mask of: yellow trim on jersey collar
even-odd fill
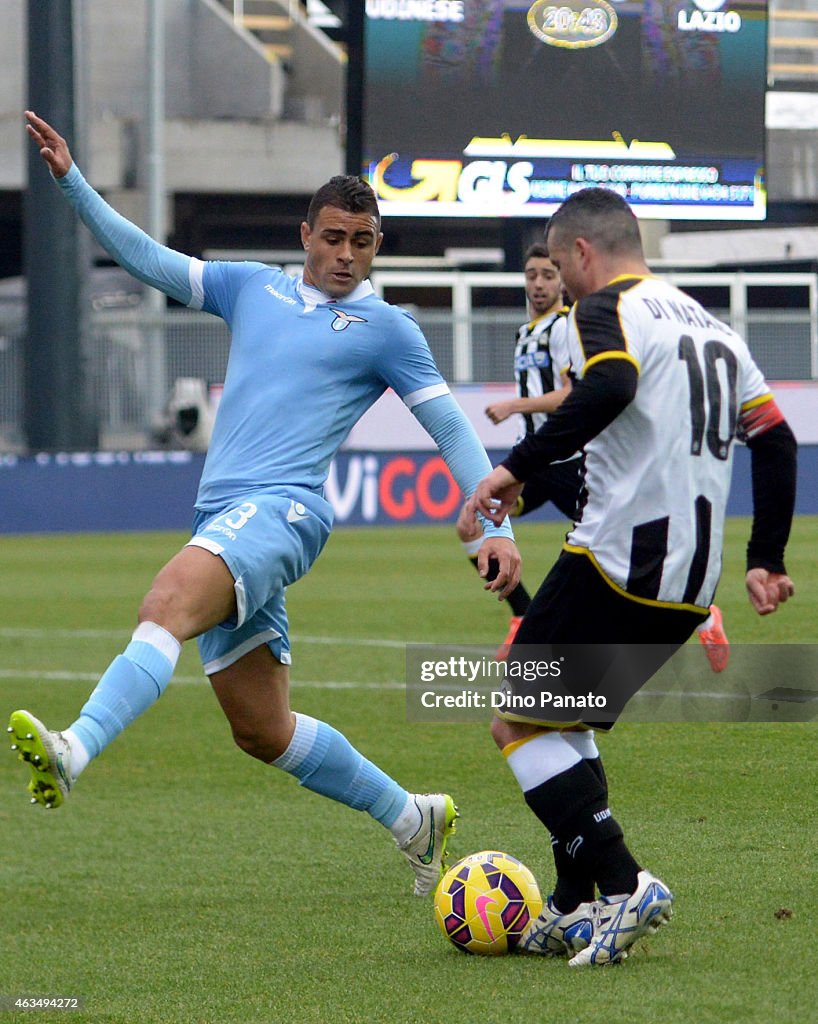
[[[644,274],[624,273],[616,276],[607,283],[604,287],[609,287],[609,286],[624,280],[645,280],[652,279],[656,276],[652,274]]]
[[[709,609],[689,603],[671,602],[639,597],[628,592],[612,580],[605,572],[590,549],[577,545],[573,545],[566,541],[563,545],[563,550],[571,554],[582,555],[588,558],[599,573],[605,583],[621,596],[636,603],[652,607],[691,611],[702,615],[706,618],[710,614]]]
[[[552,315],[555,319],[562,315],[566,315],[568,311],[568,307],[564,305],[555,309],[553,308],[549,311],[544,313],[530,321],[526,325],[526,329],[530,331],[538,324],[546,318]]]
[[[526,329],[529,331],[533,330],[534,327],[547,317],[551,315],[550,313],[544,313],[530,321],[526,325]]]
[[[629,353],[618,350],[607,350],[592,357],[584,364],[582,369],[583,375],[587,372],[588,368],[599,362],[611,359],[620,359],[628,361],[635,367],[637,374],[641,374],[641,367],[639,361]]]

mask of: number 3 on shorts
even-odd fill
[[[224,520],[225,524],[232,529],[238,531],[257,513],[257,506],[251,502],[245,502],[225,515]]]

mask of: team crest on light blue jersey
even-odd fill
[[[368,321],[363,318],[336,308],[330,306],[330,310],[337,315],[331,325],[332,329],[337,332],[345,330],[350,324],[357,323],[365,323]]]

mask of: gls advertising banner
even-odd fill
[[[589,185],[608,188],[625,197],[640,217],[757,220],[765,218],[764,160],[767,29],[767,0],[366,0],[364,169],[381,200],[381,213],[395,216],[545,217],[574,192]]]

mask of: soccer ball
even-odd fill
[[[538,916],[542,908],[542,900],[537,882],[530,870],[515,857],[500,851],[482,851],[465,857],[450,867],[441,880],[435,892],[435,917],[442,932],[457,948],[468,953],[493,956],[507,953],[515,947],[531,918]]]

